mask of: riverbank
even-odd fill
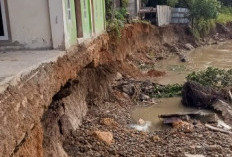
[[[143,136],[138,136],[136,141],[132,143],[128,143],[127,147],[122,147],[124,138],[130,137],[126,130],[140,134],[144,133],[129,129],[127,125],[131,120],[129,112],[132,106],[136,105],[135,101],[126,95],[116,91],[112,88],[115,78],[128,77],[135,80],[145,80],[164,75],[166,73],[150,68],[144,68],[144,66],[151,65],[160,60],[165,60],[168,56],[179,54],[179,52],[192,49],[198,46],[195,41],[188,27],[183,25],[172,25],[161,28],[145,24],[137,23],[131,25],[127,25],[122,31],[121,40],[116,40],[109,37],[108,34],[104,34],[93,41],[84,44],[73,48],[55,62],[43,64],[26,75],[21,78],[16,84],[8,84],[4,91],[0,95],[1,101],[0,112],[0,127],[1,131],[0,138],[0,156],[65,156],[72,155],[72,152],[77,153],[82,153],[87,156],[90,151],[83,152],[81,145],[72,145],[72,141],[74,142],[83,139],[80,135],[86,136],[87,143],[100,142],[89,136],[92,130],[99,129],[107,130],[107,128],[99,122],[99,117],[112,118],[120,124],[117,128],[122,128],[115,135],[107,134],[116,141],[119,145],[110,145],[118,147],[115,152],[121,156],[129,151],[130,145],[134,145],[134,152]],[[101,149],[108,149],[107,145],[101,145]],[[96,145],[89,144],[94,149]],[[125,149],[120,155],[120,149]],[[163,138],[162,132],[161,134],[159,138]],[[151,138],[145,138],[145,142]],[[93,134],[99,135],[98,131]],[[231,147],[226,144],[226,148]],[[228,152],[224,150],[224,155]],[[117,131],[116,128],[111,131]],[[126,139],[130,142],[130,138]],[[74,140],[69,139],[74,137]],[[94,154],[96,156],[99,152]]]
[[[131,128],[132,120],[130,111],[140,104],[144,105],[145,104],[150,105],[155,102],[139,103],[134,96],[130,97],[130,86],[121,93],[117,89],[112,92],[112,96],[109,102],[104,102],[102,105],[90,106],[87,115],[83,120],[82,124],[78,130],[72,133],[72,135],[67,137],[64,143],[64,147],[69,156],[143,156],[150,157],[159,156],[188,157],[193,155],[206,156],[232,156],[232,140],[231,135],[219,132],[216,132],[206,128],[204,124],[200,122],[196,123],[190,130],[184,130],[175,128],[149,132],[143,131],[137,131]],[[166,71],[157,71],[160,69],[152,69],[152,63],[144,60],[140,60],[140,63],[134,64],[142,71],[143,77],[145,73],[146,78],[139,76],[134,77],[134,81],[144,80],[148,79],[153,80],[155,76],[158,76],[165,80]],[[113,138],[103,139],[95,134],[96,130],[104,134],[106,132],[112,135]],[[155,75],[149,78],[149,71],[153,71]],[[219,43],[210,44],[208,42],[201,45],[214,45]],[[111,140],[111,145],[105,142]],[[171,78],[173,83],[177,80]],[[127,85],[128,82],[125,82],[121,84]],[[122,77],[120,74],[118,79]],[[225,39],[219,41],[225,41]],[[176,63],[179,61],[173,61]]]
[[[67,136],[63,146],[69,156],[75,157],[76,156],[86,157],[97,156],[126,156],[163,157],[169,156],[172,157],[188,157],[188,154],[198,154],[204,156],[214,157],[219,156],[232,156],[232,137],[223,133],[211,131],[205,127],[200,123],[195,125],[191,131],[187,132],[175,129],[169,129],[161,131],[147,132],[139,131],[129,128],[129,124],[131,123],[130,110],[134,106],[129,103],[127,98],[123,98],[121,103],[115,102],[117,103],[108,102],[98,106],[90,107],[87,115],[84,119],[80,128],[70,136]],[[111,133],[113,137],[112,144],[108,145],[93,133],[96,131]],[[110,123],[105,123],[101,122],[106,118],[110,118]]]

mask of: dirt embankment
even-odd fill
[[[74,48],[61,58],[55,63],[46,64],[33,71],[27,76],[24,77],[21,82],[14,86],[9,86],[5,92],[0,94],[1,103],[0,108],[0,156],[68,156],[70,152],[66,152],[68,148],[64,150],[63,145],[63,141],[68,138],[71,132],[73,135],[75,129],[79,128],[83,117],[87,114],[88,108],[94,107],[95,108],[103,102],[111,100],[109,93],[110,87],[110,83],[116,75],[116,71],[126,76],[145,78],[153,76],[152,72],[144,75],[137,67],[141,62],[150,63],[154,62],[159,59],[163,59],[171,53],[177,53],[177,50],[186,49],[186,43],[190,43],[194,46],[197,46],[188,27],[180,25],[174,25],[161,28],[149,25],[139,23],[126,26],[122,31],[122,35],[121,39],[117,40],[111,38],[106,34],[102,35],[93,41]],[[79,149],[78,147],[72,149]]]

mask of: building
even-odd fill
[[[141,5],[141,0],[128,0],[127,9],[129,16],[130,19],[136,19],[138,16]],[[122,4],[122,0],[114,0],[114,5],[116,9],[120,9]]]
[[[105,30],[105,0],[16,0],[0,0],[0,14],[0,41],[1,49],[5,48],[20,49],[68,49],[71,45],[76,44],[84,39],[90,38],[94,36],[99,34]]]

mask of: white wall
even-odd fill
[[[52,43],[51,28],[50,24],[49,11],[48,0],[7,0],[8,2],[9,15],[10,23],[10,29],[12,38],[12,42],[18,41],[16,42],[18,42],[27,48],[35,49],[42,48],[48,48],[52,47]]]
[[[56,49],[65,49],[65,39],[64,24],[63,5],[62,0],[49,0],[49,9],[51,25],[52,36],[53,48]]]

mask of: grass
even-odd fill
[[[216,20],[216,24],[217,23],[225,24],[232,21],[232,13],[220,13],[217,18]]]
[[[225,24],[232,21],[232,7],[227,7],[223,6],[221,9],[221,10],[216,20],[215,19],[216,23],[218,23]]]

